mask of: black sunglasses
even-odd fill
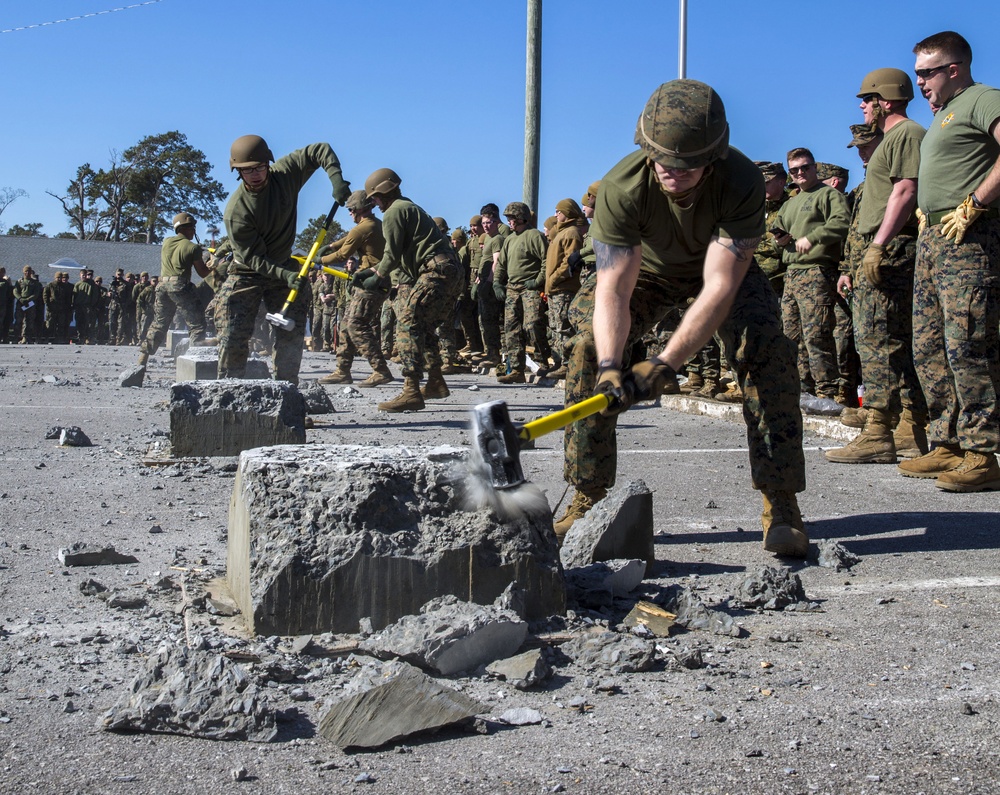
[[[928,79],[938,72],[947,68],[953,65],[958,65],[964,63],[961,61],[943,64],[935,67],[920,69],[915,69],[914,72],[917,77],[924,80]]]

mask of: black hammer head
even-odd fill
[[[475,406],[472,411],[472,433],[475,447],[489,472],[493,488],[506,489],[522,485],[525,481],[520,462],[520,442],[518,432],[510,418],[507,404],[503,401],[495,401]]]

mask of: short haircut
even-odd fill
[[[482,207],[480,211],[480,215],[490,215],[494,217],[499,219],[500,215],[500,211],[498,206],[494,203],[487,203]]]
[[[937,52],[944,54],[952,62],[962,61],[967,67],[972,64],[972,50],[967,40],[959,34],[953,31],[944,31],[928,37],[917,43],[912,50],[914,54]]]
[[[812,153],[809,149],[802,147],[798,147],[789,151],[785,160],[790,163],[793,160],[805,158],[812,162],[816,162]]]

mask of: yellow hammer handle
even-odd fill
[[[605,409],[610,403],[609,397],[603,394],[597,394],[574,405],[549,415],[530,422],[524,425],[519,432],[519,438],[523,440],[531,440],[560,429],[574,422],[593,415]]]
[[[343,271],[338,270],[327,266],[323,266],[322,270],[323,272],[337,277],[345,280],[349,280],[351,278],[349,274]]]

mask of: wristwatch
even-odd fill
[[[972,202],[974,207],[978,209],[986,209],[986,205],[983,204],[978,198],[974,192],[970,193],[970,198]]]

